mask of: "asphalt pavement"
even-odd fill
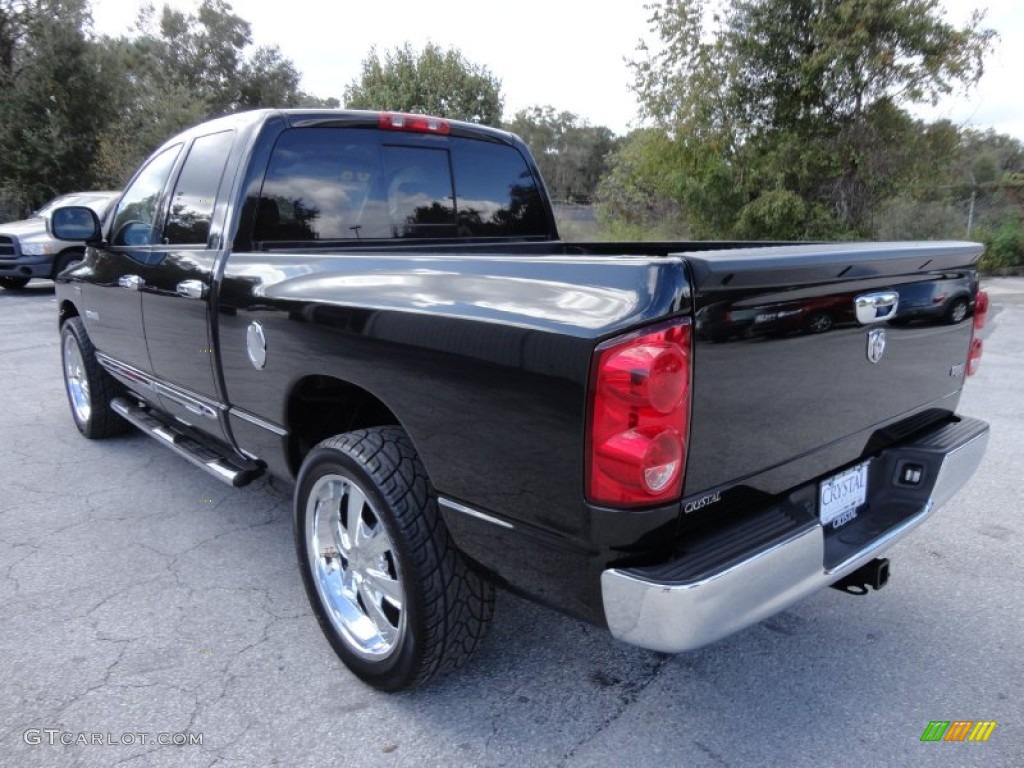
[[[469,766],[1007,766],[1024,766],[1024,342],[1024,278],[987,280],[993,301],[982,367],[966,388],[960,410],[993,425],[988,453],[977,475],[937,516],[889,552],[893,577],[884,591],[858,598],[826,589],[777,616],[697,652],[670,657],[623,645],[602,631],[500,592],[492,633],[470,666],[421,690],[389,696],[363,686],[334,656],[310,612],[294,559],[289,498],[262,482],[238,491],[226,487],[138,433],[106,441],[85,441],[72,425],[62,384],[53,284],[34,281],[25,291],[0,291],[0,447],[0,766]],[[929,721],[996,721],[987,742],[921,742]]]

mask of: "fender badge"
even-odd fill
[[[266,341],[262,325],[256,321],[252,321],[248,327],[246,335],[247,356],[253,366],[258,370],[263,369],[266,363]]]
[[[867,358],[872,364],[877,364],[883,357],[886,345],[886,334],[885,329],[875,329],[870,331],[867,336]]]
[[[689,514],[711,505],[717,503],[721,500],[721,492],[714,492],[705,495],[695,500],[685,503],[684,508],[684,514]]]

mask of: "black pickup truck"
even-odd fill
[[[695,648],[751,625],[828,584],[859,593],[886,583],[889,564],[877,556],[947,501],[973,473],[986,449],[988,426],[956,413],[963,381],[979,364],[987,298],[975,281],[981,246],[965,242],[803,243],[561,243],[538,169],[521,141],[509,133],[437,118],[389,113],[263,110],[210,121],[167,141],[139,170],[102,223],[90,208],[62,208],[50,218],[55,236],[88,242],[86,258],[57,281],[63,368],[73,420],[86,438],[106,437],[134,425],[194,464],[236,487],[264,474],[293,483],[297,557],[313,610],[334,650],[357,676],[382,689],[401,689],[458,666],[477,648],[491,617],[496,584],[608,629],[620,640],[668,653]],[[942,279],[970,284],[969,322],[895,323],[901,289]],[[751,322],[803,304],[809,313],[828,306],[834,324],[778,334],[728,333],[739,317]]]

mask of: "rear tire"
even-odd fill
[[[346,666],[364,682],[381,690],[393,691],[421,684],[466,662],[484,638],[493,613],[493,585],[470,567],[455,547],[438,510],[435,493],[407,434],[400,427],[386,426],[342,434],[320,442],[305,458],[297,482],[294,499],[296,550],[309,602],[327,639]]]
[[[826,312],[815,312],[808,318],[807,325],[807,329],[810,333],[815,334],[825,333],[833,327],[833,320],[830,314]]]
[[[78,430],[88,439],[101,439],[126,432],[130,425],[110,407],[111,400],[120,392],[119,386],[99,364],[95,355],[95,350],[80,317],[71,317],[61,326],[61,357],[66,391],[73,419]]]
[[[950,305],[945,314],[945,321],[951,324],[957,324],[961,322],[966,318],[968,310],[968,302],[966,298],[961,297],[954,300]]]
[[[30,278],[4,276],[6,277],[0,277],[0,287],[9,290],[15,290],[23,288],[28,284]]]

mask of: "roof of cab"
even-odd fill
[[[240,112],[206,121],[186,129],[165,142],[164,146],[192,139],[197,135],[226,130],[254,130],[274,117],[283,118],[292,127],[342,125],[376,127],[380,115],[389,112],[379,111],[340,109],[265,108]],[[470,122],[442,118],[438,118],[448,123],[456,134],[471,136],[486,136],[508,143],[521,144],[521,139],[504,130]]]

